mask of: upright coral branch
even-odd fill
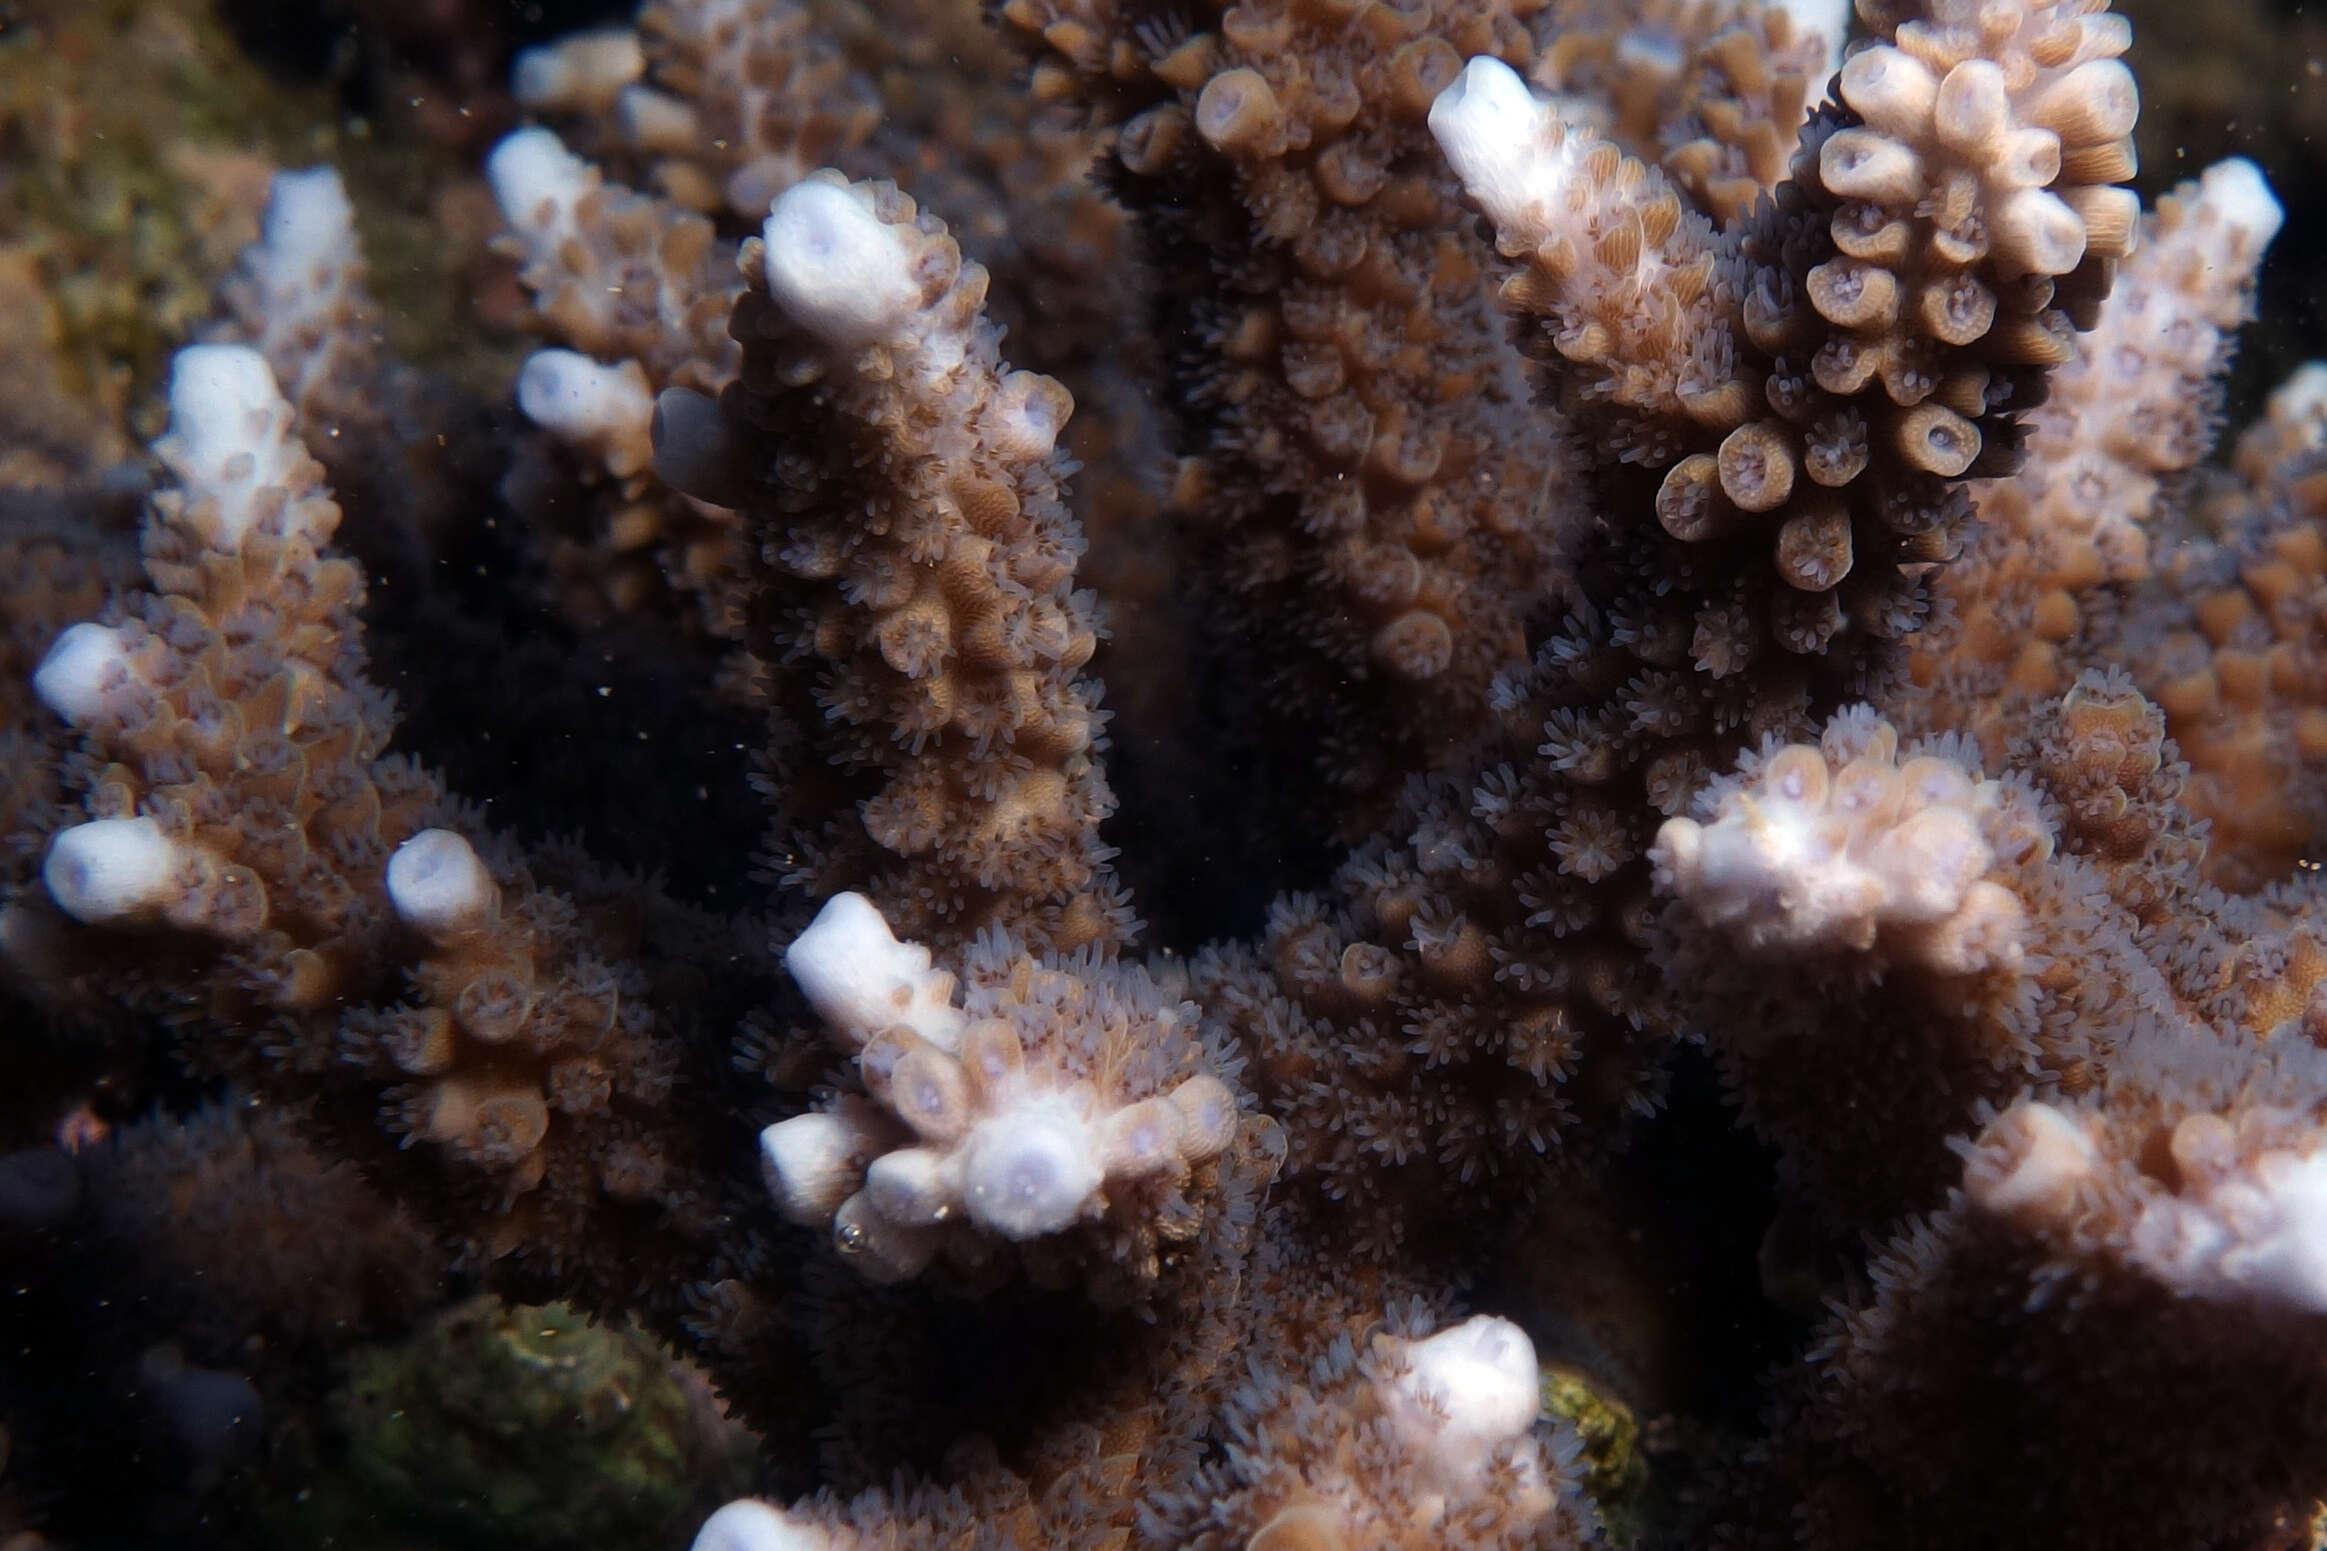
[[[739,352],[724,326],[741,288],[708,220],[606,182],[599,171],[568,151],[548,129],[527,129],[503,139],[488,162],[488,173],[511,233],[509,245],[521,262],[520,278],[535,298],[544,328],[575,350],[604,363],[636,362],[651,394],[674,384],[715,393],[735,372]],[[643,449],[648,437],[643,415],[630,437]]]
[[[632,152],[655,160],[655,181],[674,201],[701,211],[725,205],[749,217],[817,167],[831,163],[867,139],[879,119],[879,103],[871,86],[818,30],[808,7],[793,3],[743,4],[733,0],[660,0],[640,11],[638,33],[642,77],[625,85],[615,100],[615,125]]]
[[[1243,643],[1222,676],[1260,682],[1259,699],[1298,710],[1288,767],[1321,769],[1357,801],[1339,827],[1352,834],[1379,818],[1403,771],[1456,757],[1487,700],[1489,682],[1557,598],[1560,540],[1576,524],[1571,450],[1528,404],[1526,385],[1484,289],[1485,248],[1455,220],[1457,195],[1423,128],[1423,115],[1465,52],[1498,51],[1524,65],[1533,48],[1524,23],[1537,4],[1465,0],[1411,9],[1382,4],[1210,6],[1187,18],[1155,6],[1012,0],[999,14],[1037,55],[1036,93],[1073,100],[1119,127],[1110,174],[1176,280],[1160,290],[1158,332],[1173,354],[1184,457],[1175,498],[1226,635]]]
[[[539,885],[513,848],[466,839],[479,831],[420,767],[385,751],[393,716],[363,674],[359,569],[327,548],[340,517],[262,357],[247,346],[205,345],[182,351],[173,372],[171,427],[155,449],[176,483],[155,498],[144,541],[148,591],[129,595],[109,623],[81,622],[62,633],[33,677],[39,696],[85,740],[76,772],[86,818],[55,833],[41,870],[45,897],[14,902],[5,941],[19,971],[65,990],[94,973],[110,977],[113,997],[186,1023],[189,1059],[300,1110],[318,1109],[361,1156],[380,1157],[397,1135],[429,1145],[429,1167],[403,1171],[398,1183],[452,1230],[472,1258],[510,1280],[552,1274],[588,1301],[634,1285],[624,1255],[658,1257],[673,1278],[657,1304],[674,1315],[684,1286],[716,1262],[707,1234],[725,1185],[703,1167],[701,1139],[661,1124],[685,1062],[655,1023],[640,972],[619,959],[620,935],[582,918],[572,897]]]
[[[2042,937],[2031,913],[2091,911],[2090,879],[2059,880],[2046,870],[2055,845],[2033,793],[2016,781],[1984,780],[1953,745],[1902,750],[1895,729],[1859,706],[1832,718],[1818,744],[1765,745],[1697,797],[1696,816],[1667,820],[1651,852],[1659,888],[1678,902],[1668,918],[1663,970],[1744,1096],[1745,1117],[1780,1147],[1792,1187],[1818,1209],[1851,1224],[1885,1224],[1911,1205],[1932,1203],[1949,1178],[1944,1142],[1981,1098],[1999,1102],[2068,1063],[2039,1009],[2039,970],[2060,947]],[[1889,1143],[1912,1129],[1924,1142],[1894,1151]]]
[[[2174,533],[2175,545],[2160,552],[2159,575],[2083,635],[2136,663],[2191,768],[2189,803],[2212,827],[2204,868],[2224,887],[2254,890],[2305,864],[2327,827],[2316,775],[2327,754],[2327,703],[2319,696],[2321,621],[2327,618],[2327,484],[2318,450],[2322,420],[2316,368],[2305,368],[2272,396],[2266,418],[2236,449],[2237,484],[2219,482],[2198,517],[2201,531]]]
[[[439,794],[418,770],[380,757],[387,733],[386,704],[360,679],[352,616],[363,585],[355,566],[324,551],[339,518],[262,357],[245,347],[211,346],[185,351],[174,369],[171,429],[156,449],[178,485],[158,498],[147,529],[146,568],[154,587],[116,624],[79,623],[59,637],[33,679],[44,702],[95,740],[86,803],[91,821],[59,832],[43,870],[52,896],[65,912],[88,924],[168,923],[213,938],[243,959],[226,971],[225,984],[281,1010],[321,1009],[362,981],[389,926],[384,898],[356,880],[415,828]],[[279,806],[295,816],[289,827],[272,821]]]
[[[327,166],[275,177],[260,236],[223,288],[222,300],[238,334],[265,357],[306,432],[328,451],[343,435],[358,443],[379,437],[374,422],[385,408],[373,396],[380,375],[383,319],[367,288],[364,261],[354,231],[353,212],[338,173]]]
[[[2050,398],[2026,418],[2028,467],[1976,490],[1982,526],[1963,557],[1943,574],[1938,588],[1961,622],[1958,639],[1919,646],[1913,671],[1936,692],[1928,726],[1957,725],[1991,736],[1999,708],[2017,697],[2056,693],[2067,685],[2073,643],[2107,585],[2143,579],[2172,500],[2212,445],[2218,389],[2239,325],[2250,314],[2255,276],[2284,215],[2252,162],[2233,158],[2182,185],[2144,220],[2142,243],[2124,263],[2093,330],[2077,339],[2076,357],[2055,373]]]
[[[1915,616],[1901,568],[1951,555],[1967,510],[1961,476],[2006,473],[2018,464],[2016,414],[2036,402],[2040,373],[2072,358],[2071,315],[2089,325],[2114,261],[2133,245],[2138,205],[2115,181],[2130,175],[2136,88],[2118,60],[2130,33],[2080,6],[2030,5],[1895,19],[1841,71],[1838,104],[1811,119],[1791,179],[1729,238],[1688,217],[1660,175],[1569,124],[1493,60],[1475,61],[1433,110],[1434,127],[1507,252],[1529,266],[1505,286],[1570,408],[1606,434],[1624,458],[1660,475],[1653,508],[1664,531],[1685,543],[1716,543],[1785,585],[1762,599],[1777,645],[1815,651],[1845,627],[1895,637]]]
[[[1576,1502],[1564,1501],[1578,1464],[1573,1436],[1536,1428],[1542,1382],[1531,1341],[1509,1320],[1476,1316],[1426,1334],[1403,1318],[1359,1348],[1344,1341],[1306,1372],[1261,1368],[1232,1399],[1229,1428],[1237,1443],[1182,1491],[1166,1495],[1149,1523],[1152,1542],[1197,1551],[1292,1547],[1326,1551],[1378,1545],[1410,1551],[1449,1544],[1516,1548],[1582,1541],[1593,1527]]]
[[[981,317],[985,272],[962,258],[944,227],[891,188],[817,176],[786,193],[741,257],[749,282],[732,325],[745,350],[741,376],[711,415],[700,397],[665,395],[657,464],[680,488],[732,501],[748,526],[757,591],[747,641],[764,666],[777,718],[780,822],[772,844],[781,875],[819,895],[859,886],[909,938],[956,946],[990,925],[1056,950],[1120,944],[1133,928],[1097,832],[1114,803],[1097,758],[1105,744],[1096,688],[1080,671],[1096,649],[1100,625],[1093,598],[1072,588],[1081,537],[1059,499],[1059,439],[1073,404],[1055,380],[1003,366],[996,330]],[[785,753],[805,728],[829,754],[830,771]]]
[[[2077,1105],[2023,1101],[1991,1119],[1965,1150],[1962,1186],[1943,1210],[1905,1232],[1871,1268],[1876,1300],[1830,1327],[1818,1351],[1818,1383],[1795,1400],[1763,1468],[1774,1512],[1739,1523],[1726,1544],[1834,1547],[1861,1544],[2150,1547],[2261,1542],[2306,1521],[2327,1457],[2317,1418],[2327,1364],[2320,1269],[2322,1148],[2313,1111],[2323,1075],[2316,1051],[2289,1028],[2266,1043],[2222,1048],[2186,1027],[2157,1029],[2106,1096]],[[1967,1476],[2014,1482],[2034,1476],[2043,1490],[1965,1494]],[[2254,1075],[2220,1087],[2200,1074],[2237,1064]]]
[[[566,546],[557,559],[568,584],[598,568],[597,589],[615,611],[634,611],[668,590],[698,598],[711,633],[730,637],[738,627],[732,579],[738,570],[736,524],[723,509],[672,490],[651,475],[653,397],[670,385],[713,394],[735,375],[740,353],[724,327],[742,286],[734,271],[733,243],[720,241],[704,216],[608,183],[545,128],[528,128],[503,139],[488,160],[487,173],[510,230],[503,243],[521,262],[520,281],[534,295],[538,324],[560,344],[529,357],[515,387],[525,416],[575,451],[597,485],[591,542]],[[642,574],[638,556],[652,556],[656,567]]]

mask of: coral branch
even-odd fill
[[[1951,556],[1965,498],[1957,479],[2018,466],[2017,413],[2037,400],[2039,374],[2072,358],[2070,313],[2089,324],[2113,260],[2132,248],[2138,207],[2113,181],[2130,175],[2136,90],[2119,62],[2127,34],[2107,21],[2046,4],[1993,12],[1976,31],[1914,22],[1854,55],[1838,78],[1839,104],[1812,117],[1790,179],[1767,205],[1718,240],[1647,167],[1570,124],[1493,59],[1475,60],[1433,109],[1433,126],[1470,191],[1497,225],[1499,247],[1528,266],[1504,286],[1506,302],[1535,322],[1527,336],[1569,406],[1623,457],[1661,475],[1653,510],[1673,538],[1765,553],[1775,639],[1790,651],[1817,651],[1846,624],[1887,636],[1901,629],[1898,566]]]
[[[1015,0],[999,13],[1037,55],[1036,94],[1075,97],[1092,113],[1120,123],[1110,176],[1171,271],[1212,267],[1216,283],[1162,289],[1156,330],[1172,349],[1184,456],[1175,493],[1201,576],[1240,648],[1222,670],[1301,719],[1278,738],[1295,770],[1317,767],[1358,801],[1339,829],[1362,834],[1406,770],[1458,754],[1485,706],[1492,675],[1518,653],[1560,587],[1559,544],[1580,522],[1570,498],[1575,465],[1562,435],[1538,417],[1483,286],[1487,251],[1455,218],[1455,192],[1424,131],[1423,114],[1464,51],[1499,50],[1524,64],[1532,46],[1523,25],[1537,4],[1458,0],[1434,7],[1242,5],[1169,21],[1147,6]]]
[[[1098,646],[1096,600],[1072,588],[1081,535],[1059,501],[1060,438],[1073,404],[1057,382],[1001,363],[996,332],[979,314],[986,279],[938,224],[892,188],[816,177],[788,191],[741,259],[751,279],[733,325],[745,348],[742,375],[719,402],[731,446],[753,448],[749,487],[735,490],[754,553],[755,604],[747,641],[763,666],[781,740],[826,722],[835,777],[783,760],[773,849],[785,877],[816,895],[858,886],[912,939],[957,946],[988,925],[1056,950],[1121,943],[1133,928],[1096,831],[1114,803],[1097,759],[1104,745],[1096,689],[1080,672]]]
[[[2162,525],[2171,496],[2210,449],[2217,409],[2214,383],[2227,365],[2236,329],[2251,312],[2254,277],[2283,215],[2252,163],[2232,159],[2181,187],[2145,219],[2141,244],[2123,266],[2093,330],[2077,340],[2076,357],[2054,375],[2051,397],[2026,419],[2028,466],[2016,476],[1984,485],[1977,494],[1983,526],[1965,555],[1942,575],[1940,590],[1962,621],[1961,638],[1943,650],[1937,642],[1918,650],[1914,673],[1944,701],[1929,724],[1987,728],[2000,691],[2018,695],[2058,693],[2071,675],[2063,658],[2099,588],[2148,575],[2152,533]]]
[[[974,1267],[993,1256],[993,1238],[1021,1245],[1045,1280],[1075,1272],[1136,1291],[1156,1280],[1159,1250],[1200,1232],[1223,1156],[1234,1146],[1265,1159],[1278,1145],[1264,1126],[1245,1136],[1236,1095],[1215,1071],[1235,1064],[1196,1041],[1194,1005],[1173,1001],[1138,967],[1102,964],[1087,952],[1062,961],[1029,957],[1004,938],[980,938],[965,955],[960,1006],[950,974],[932,969],[926,949],[898,943],[862,896],[840,894],[787,949],[787,963],[847,1055],[865,1092],[767,1128],[760,1141],[770,1189],[792,1221],[831,1228],[838,1245],[875,1281],[910,1278],[943,1253]]]

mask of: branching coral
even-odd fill
[[[1457,216],[1458,191],[1424,129],[1430,102],[1472,52],[1530,58],[1529,3],[1208,6],[1192,18],[1155,5],[1023,0],[998,12],[1039,54],[1032,87],[1118,127],[1106,170],[1120,198],[1142,218],[1162,272],[1154,328],[1171,353],[1185,446],[1172,497],[1190,531],[1192,561],[1210,589],[1237,601],[1222,622],[1241,648],[1218,671],[1261,680],[1261,694],[1294,713],[1292,771],[1315,768],[1362,801],[1344,832],[1373,817],[1405,772],[1458,755],[1485,707],[1491,681],[1558,596],[1558,545],[1580,519],[1570,493],[1576,463],[1560,430],[1537,416],[1484,284],[1488,252]],[[1216,283],[1186,283],[1209,267]]]
[[[2217,412],[2215,384],[2249,307],[2256,270],[2283,214],[2252,164],[2232,159],[2165,198],[2145,220],[2142,244],[2126,262],[2093,330],[2076,341],[2076,357],[2053,376],[2051,396],[2027,420],[2029,461],[2018,475],[1987,484],[1978,495],[1983,526],[1939,586],[1962,622],[1960,638],[1919,648],[1914,671],[1944,705],[1927,723],[1989,734],[2000,700],[2059,691],[2067,684],[2086,610],[2111,605],[2104,584],[2136,580],[2150,573],[2152,535],[2166,528],[2174,486],[2187,485],[2211,441]]]
[[[1097,828],[1114,805],[1098,756],[1104,747],[1096,687],[1080,672],[1098,647],[1095,600],[1072,587],[1081,538],[1059,499],[1060,435],[1073,404],[1058,382],[1000,361],[997,331],[981,315],[986,273],[963,259],[945,228],[888,185],[848,186],[816,177],[787,191],[739,260],[753,278],[731,325],[746,345],[741,376],[714,411],[693,397],[665,396],[659,458],[680,486],[734,497],[747,531],[755,593],[746,633],[778,722],[774,782],[786,879],[816,894],[861,883],[909,937],[958,942],[991,925],[1061,949],[1121,943],[1135,926],[1112,881]],[[793,731],[822,722],[833,732],[810,741],[835,779],[784,756]]]
[[[2316,1049],[2232,1047],[2253,1078],[2227,1092],[2202,1076],[2222,1051],[2170,1025],[2154,1032],[2101,1099],[2068,1105],[2026,1100],[1991,1118],[1965,1150],[1964,1183],[1942,1211],[1910,1228],[1869,1269],[1876,1297],[1827,1332],[1816,1393],[1798,1398],[1768,1462],[1803,1532],[1817,1544],[1886,1543],[2262,1544],[2293,1529],[2322,1469],[2317,1416],[2321,1327],[2317,1251]],[[2088,1464],[2005,1500],[1958,1489],[1968,1473],[2010,1479],[2058,1457],[2059,1440],[2074,1437]],[[2270,1427],[2273,1446],[2255,1452],[2232,1416]],[[1788,1532],[1771,1523],[1752,1544],[1789,1544]]]
[[[990,1256],[992,1239],[1045,1248],[1089,1224],[1099,1258],[1135,1287],[1157,1275],[1157,1247],[1195,1236],[1220,1158],[1240,1141],[1238,1102],[1194,1037],[1195,1007],[1170,1001],[1142,970],[1081,955],[1061,963],[1038,962],[1004,939],[980,939],[965,956],[962,1004],[955,1006],[950,976],[931,967],[926,949],[898,943],[861,895],[840,894],[787,949],[787,965],[854,1062],[867,1094],[768,1128],[761,1142],[771,1189],[788,1216],[809,1226],[831,1226],[838,1242],[878,1281],[909,1278],[948,1248],[974,1262]]]
[[[482,468],[430,452],[463,417],[383,342],[344,188],[327,169],[287,174],[203,341],[178,353],[137,567],[114,498],[82,479],[0,507],[9,771],[1,947],[24,1022],[150,1032],[199,1089],[231,1086],[368,1176],[367,1210],[494,1292],[634,1318],[702,1362],[767,1445],[763,1488],[702,1527],[703,1551],[1048,1545],[1271,1551],[1592,1544],[1603,1532],[1575,1434],[1542,1412],[1538,1345],[1582,1314],[1532,1307],[1514,1237],[1646,1199],[1685,1217],[1706,1187],[1627,1176],[1626,1147],[1762,1147],[1776,1164],[1749,1223],[1771,1291],[1835,1310],[1776,1376],[1760,1433],[1647,1429],[1704,1442],[1699,1485],[1649,1517],[1675,1544],[2231,1547],[2296,1521],[2326,1484],[2326,917],[2300,859],[2319,832],[2320,389],[2291,384],[2227,470],[2204,471],[2220,373],[2281,210],[2253,167],[2228,162],[2139,214],[2126,24],[2092,0],[1861,0],[1858,19],[1738,0],[1617,8],[1524,0],[1007,1],[915,17],[828,0],[654,0],[636,21],[525,54],[515,92],[536,113],[485,164],[537,336]],[[683,900],[529,832],[522,789],[451,790],[430,698],[519,657],[428,652],[426,611],[378,607],[339,532],[429,557],[510,517],[507,576],[672,670],[695,715],[757,717],[763,895],[739,909],[727,869]],[[676,759],[625,854],[750,848]],[[1182,582],[1200,646],[1145,616],[1113,643],[1103,585],[1149,601]],[[1704,1048],[1753,1142],[1688,1128]],[[1122,669],[1135,757],[1119,785],[1101,675]],[[395,649],[419,715],[401,733],[366,637]],[[1568,1291],[1655,1258],[1628,1248],[1556,1279]],[[540,688],[607,694],[603,653]],[[0,448],[57,464],[53,427]],[[1158,904],[1125,880],[1202,875]],[[173,1234],[117,1205],[124,1239]]]
[[[2215,531],[2192,535],[2164,561],[2168,574],[2136,594],[2111,629],[2113,648],[2139,657],[2143,681],[2167,712],[2170,728],[2192,768],[2190,806],[2214,826],[2206,871],[2227,886],[2253,888],[2305,861],[2318,841],[2323,815],[2310,774],[2327,751],[2327,722],[2317,698],[2323,498],[2316,439],[2320,422],[2314,374],[2306,370],[2273,397],[2268,416],[2239,446],[2240,483],[2214,492],[2207,506]]]

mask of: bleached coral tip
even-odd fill
[[[2272,420],[2291,423],[2327,416],[2327,361],[2309,361],[2295,368],[2269,396],[2268,409]]]
[[[480,921],[493,907],[497,890],[490,875],[470,844],[457,833],[442,828],[423,830],[404,841],[390,857],[386,871],[386,888],[391,906],[403,923],[434,938],[448,935]]]
[[[273,266],[284,267],[345,262],[354,256],[354,213],[337,169],[325,165],[303,170],[278,172],[273,178],[263,222],[263,248],[267,259]]]
[[[790,317],[831,345],[847,348],[870,344],[893,330],[921,306],[920,288],[913,273],[912,253],[896,228],[885,222],[848,187],[826,180],[812,179],[793,186],[776,199],[763,229],[768,289]]]
[[[1455,1419],[1470,1429],[1502,1438],[1516,1437],[1533,1424],[1541,1406],[1539,1365],[1531,1339],[1519,1325],[1501,1316],[1478,1315],[1415,1343],[1408,1353],[1411,1377],[1420,1389],[1436,1397]]]
[[[2267,1222],[2271,1230],[2256,1236],[2249,1226],[2249,1241],[2225,1254],[2221,1268],[2227,1277],[2270,1301],[2309,1313],[2327,1312],[2327,1152],[2299,1153],[2275,1149],[2256,1159],[2253,1192],[2243,1204],[2252,1216]]]
[[[638,34],[629,28],[609,28],[578,33],[519,51],[512,70],[512,93],[521,105],[536,111],[581,111],[602,108],[617,92],[644,76],[646,61]]]
[[[119,689],[132,674],[119,630],[89,622],[72,625],[57,638],[33,675],[33,687],[38,698],[61,718],[77,726],[85,725],[103,713],[110,692]]]
[[[2245,157],[2231,157],[2209,166],[2200,177],[2200,197],[2224,225],[2247,235],[2249,240],[2258,245],[2269,242],[2283,226],[2285,211],[2258,165]]]
[[[288,412],[266,359],[251,346],[207,343],[181,349],[174,358],[169,393],[170,416],[168,432],[192,478],[209,476],[238,455],[270,450],[279,437],[255,418]]]
[[[565,441],[583,443],[604,439],[642,441],[650,435],[655,403],[643,371],[633,361],[609,365],[568,349],[549,349],[535,352],[520,370],[515,392],[520,409],[532,422]]]
[[[76,919],[91,925],[109,924],[140,916],[165,903],[174,889],[178,849],[150,816],[99,820],[67,828],[55,836],[43,867],[42,880],[58,906]]]
[[[554,204],[562,220],[564,208],[580,197],[587,179],[587,167],[550,129],[535,126],[519,129],[504,137],[487,157],[486,175],[502,214],[513,226],[531,227],[544,200]]]
[[[1474,199],[1501,225],[1523,202],[1528,168],[1538,127],[1547,110],[1513,69],[1492,55],[1473,58],[1457,78],[1437,95],[1428,114],[1429,125],[1454,171]]]
[[[932,969],[927,949],[896,940],[879,911],[863,896],[849,891],[833,897],[785,950],[785,967],[819,1014],[857,1045],[894,1025],[905,1025],[925,1039],[949,1049],[958,1041],[963,1015],[950,1004],[951,978]]]
[[[1063,1114],[1044,1109],[1020,1110],[1002,1114],[979,1125],[971,1140],[964,1169],[963,1196],[970,1216],[982,1227],[1007,1238],[1024,1241],[1062,1230],[1081,1217],[1103,1181],[1097,1143],[1089,1129]]]
[[[837,1209],[862,1183],[867,1138],[838,1113],[812,1112],[772,1124],[760,1132],[761,1174],[772,1198],[786,1219],[802,1226],[820,1226],[829,1222]]]
[[[1432,1463],[1441,1487],[1458,1490],[1476,1481],[1502,1445],[1524,1435],[1534,1423],[1541,1409],[1540,1369],[1532,1342],[1523,1329],[1508,1319],[1481,1314],[1411,1344],[1406,1350],[1407,1369],[1392,1382],[1385,1397],[1391,1420],[1408,1447]]]
[[[756,1499],[741,1499],[719,1509],[705,1521],[691,1545],[691,1551],[826,1551],[835,1543],[830,1533]]]

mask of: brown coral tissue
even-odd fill
[[[668,0],[511,24],[490,6],[320,7],[395,84],[358,118],[197,0],[117,0],[0,29],[0,355],[0,1272],[0,1547],[365,1545],[382,1490],[458,1544],[604,1544],[568,1510],[573,1476],[681,1506],[739,1490],[652,1419],[757,1438],[756,1489],[702,1520],[695,1551],[1572,1551],[1583,1546],[2295,1551],[2327,1511],[2327,364],[2250,392],[2232,359],[2284,280],[2271,240],[2306,207],[2268,146],[2143,182],[2136,22],[2092,0]],[[509,1407],[484,1433],[365,1403],[443,1307],[513,1310]],[[455,1503],[413,1485],[417,1450],[478,1487]]]

